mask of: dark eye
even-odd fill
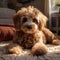
[[[28,18],[24,17],[22,22],[24,23],[28,20],[26,19]]]
[[[38,22],[36,18],[34,18],[33,21],[34,22],[37,24],[38,24]]]

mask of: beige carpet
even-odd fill
[[[60,45],[55,46],[57,45],[47,45],[49,50],[49,52],[45,55],[35,56],[29,55],[28,51],[25,51],[24,54],[20,55],[18,55],[12,54],[14,55],[10,54],[5,54],[6,50],[7,49],[3,46],[5,46],[9,44],[9,42],[4,42],[0,43],[0,60],[60,60]]]

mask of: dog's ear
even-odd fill
[[[13,17],[14,27],[15,25],[16,30],[20,30],[20,18],[19,14],[16,13]]]
[[[38,26],[39,30],[42,30],[46,25],[46,23],[48,19],[41,11],[35,8],[33,8],[33,12],[35,13],[35,17],[36,15],[38,22],[39,20]]]
[[[40,12],[39,15],[39,30],[42,30],[46,25],[46,23],[48,19],[44,14]]]

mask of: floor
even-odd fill
[[[13,54],[15,55],[7,54],[2,54],[5,52],[3,46],[4,46],[9,43],[0,43],[0,60],[60,60],[60,45],[55,46],[57,45],[47,45],[49,50],[49,52],[45,55],[35,56],[26,54],[26,53],[23,55],[17,55]]]

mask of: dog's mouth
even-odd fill
[[[35,25],[23,25],[21,29],[24,33],[28,33],[31,34],[36,32],[37,30],[37,26]]]

